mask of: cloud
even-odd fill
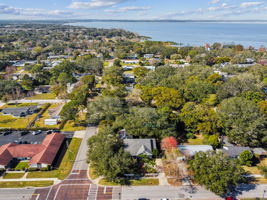
[[[210,4],[216,4],[220,2],[222,0],[214,0],[210,1]]]
[[[5,5],[0,5],[0,14],[11,15],[32,16],[49,17],[68,17],[73,15],[73,13],[68,11],[60,10],[47,10],[43,9],[25,8],[18,8]]]
[[[105,12],[116,13],[123,13],[131,11],[145,11],[151,9],[151,7],[142,7],[134,6],[131,6],[127,7],[122,7],[115,9],[109,9],[105,10]]]
[[[241,3],[240,7],[243,8],[247,8],[252,7],[259,6],[264,4],[264,2],[244,2],[242,3]]]
[[[88,2],[83,2],[77,1],[70,3],[72,4],[68,6],[68,8],[77,9],[94,9],[103,8],[116,5],[126,1],[128,0],[92,0]]]

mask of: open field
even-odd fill
[[[29,172],[27,176],[27,178],[58,178],[62,180],[69,174],[71,170],[73,165],[73,161],[74,161],[79,148],[81,143],[82,139],[76,138],[72,138],[71,142],[68,149],[65,154],[61,163],[58,169],[53,170],[49,171],[43,171]]]
[[[44,187],[48,186],[53,185],[54,182],[52,181],[22,181],[18,182],[14,181],[7,181],[5,182],[0,182],[0,188],[13,188],[30,187]]]
[[[5,173],[5,176],[4,174],[3,179],[15,179],[22,178],[24,175],[24,173]]]
[[[38,94],[31,97],[27,97],[26,99],[30,100],[45,99],[45,100],[50,99],[55,99],[56,97],[56,95],[52,93],[44,93],[42,94]]]

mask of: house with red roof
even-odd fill
[[[0,146],[0,169],[5,169],[9,167],[15,159],[16,160],[29,160],[29,163],[30,167],[35,168],[42,168],[47,167],[52,165],[57,154],[64,140],[64,135],[59,133],[55,133],[47,135],[41,144],[17,144],[11,143]]]

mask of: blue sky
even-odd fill
[[[215,20],[238,20],[242,19],[267,20],[267,0],[258,1],[244,0],[0,0],[0,19],[83,19],[168,19]]]

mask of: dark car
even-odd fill
[[[54,133],[52,132],[54,131],[50,130],[46,132],[47,135],[50,134]]]
[[[30,132],[26,131],[23,131],[19,133],[21,134],[19,135],[23,136],[28,134]]]
[[[5,131],[3,135],[5,136],[8,135],[12,133],[12,131],[6,131],[6,133]]]

